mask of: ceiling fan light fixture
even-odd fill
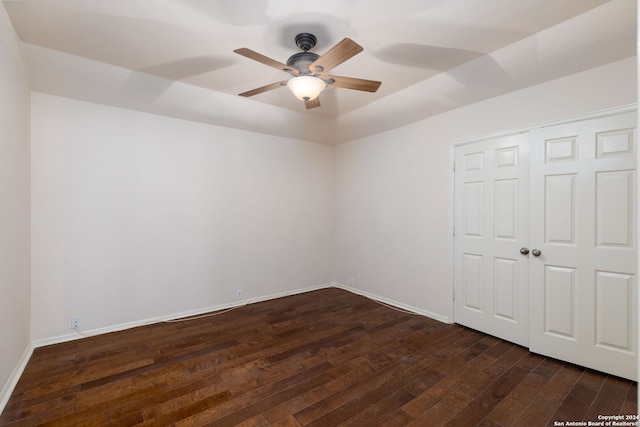
[[[318,97],[321,92],[326,88],[326,84],[322,79],[311,76],[299,76],[291,79],[286,83],[289,88],[298,99],[305,101],[309,101]]]

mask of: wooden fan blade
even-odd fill
[[[288,80],[284,80],[279,82],[274,83],[258,88],[245,92],[239,94],[239,96],[248,97],[268,91],[279,88],[279,87],[286,86]]]
[[[382,82],[363,79],[347,77],[327,75],[328,76],[322,76],[323,80],[330,86],[370,92],[376,92],[380,86]],[[327,79],[332,79],[328,81]]]
[[[307,101],[305,101],[305,105],[306,109],[310,109],[318,107],[320,107],[320,104],[319,97],[316,97],[315,99]]]
[[[363,48],[351,39],[345,38],[320,57],[309,66],[310,71],[313,73],[323,73],[327,72],[333,68],[361,52]]]
[[[250,49],[246,48],[240,48],[233,51],[238,54],[266,65],[279,70],[295,75],[299,74],[298,70],[265,56]]]

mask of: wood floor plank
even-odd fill
[[[601,375],[591,371],[584,371],[576,383],[553,416],[551,420],[578,420],[586,414],[604,383],[605,378]]]
[[[495,361],[495,358],[486,354],[487,349],[472,346],[465,351],[452,358],[448,359],[436,367],[436,372],[440,374],[443,378],[410,402],[403,406],[402,410],[415,419],[419,418],[452,392],[462,384],[466,383],[468,378],[471,378],[491,363]]]
[[[360,398],[372,389],[377,390],[395,376],[399,375],[401,371],[409,366],[405,363],[395,363],[388,361],[388,365],[381,369],[379,365],[371,371],[366,370],[366,376],[360,378],[351,385],[333,393],[333,394],[322,401],[314,404],[295,414],[295,418],[303,425],[313,425],[317,426],[326,425],[337,425],[335,420],[343,421],[358,413],[353,413],[350,408],[356,401],[360,406],[364,404]],[[349,416],[344,413],[344,408],[350,409]],[[380,399],[373,399],[377,402]]]
[[[622,407],[621,414],[638,414],[638,407],[637,405],[638,401],[637,390],[638,386],[637,383],[632,383],[630,390],[624,402]],[[597,406],[595,409],[598,410]]]
[[[584,371],[572,365],[563,365],[553,377],[534,398],[530,404],[522,414],[514,421],[514,426],[526,426],[537,425],[544,426],[550,421],[580,376]]]
[[[507,426],[512,425],[515,421],[523,412],[561,366],[561,363],[549,359],[545,359],[517,385],[487,416],[479,425],[491,426],[494,425],[502,425]]]
[[[317,367],[304,371],[251,391],[235,398],[221,405],[215,411],[207,410],[181,420],[175,425],[206,425],[213,424],[219,426],[232,426],[264,412],[273,406],[277,402],[290,400],[301,393],[320,386],[327,380],[325,372],[332,367],[328,362]]]
[[[590,407],[586,412],[585,417],[588,420],[597,420],[598,415],[609,414],[623,414],[623,409],[624,401],[630,390],[631,386],[630,382],[611,376],[604,378],[604,382],[599,390]]]
[[[389,390],[394,392],[375,404],[370,405],[365,409],[341,424],[345,427],[357,427],[365,425],[372,419],[379,423],[390,422],[393,415],[398,409],[415,397],[416,396],[404,389],[401,388],[396,390]]]
[[[438,402],[430,409],[422,415],[416,418],[415,425],[427,425],[434,426],[448,425],[449,420],[454,423],[457,415],[466,418],[470,418],[469,414],[465,413],[465,410],[472,409],[471,418],[475,418],[475,406],[470,406],[479,393],[510,369],[518,361],[524,357],[527,353],[525,349],[517,346],[512,346],[509,351],[482,369],[477,369],[472,373],[470,372],[464,376],[463,381],[456,383],[454,389]],[[524,370],[520,369],[517,374],[518,378],[522,376]]]
[[[535,362],[539,362],[539,358],[527,355],[518,361],[503,374],[488,386],[484,389],[449,421],[444,425],[453,427],[463,425],[477,425],[515,389],[528,375],[537,366]],[[490,377],[494,378],[498,375],[495,374]]]
[[[268,426],[275,427],[300,427],[300,425],[295,419],[293,416],[287,416],[287,417],[276,422],[272,423],[270,423],[265,424]]]
[[[0,418],[0,426],[79,426],[88,425],[131,426],[253,426],[257,427],[388,426],[545,426],[555,419],[592,420],[599,414],[634,414],[637,410],[637,384],[528,352],[522,347],[470,329],[403,312],[341,289],[330,288],[257,303],[209,315],[150,325],[35,349]]]

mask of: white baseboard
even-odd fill
[[[337,282],[333,282],[333,286],[374,300],[397,308],[415,313],[445,323],[451,324],[454,322],[447,316],[441,315],[403,303],[374,294],[349,286]]]
[[[32,343],[29,343],[23,353],[0,393],[0,413],[2,413],[9,400],[12,393],[15,388],[31,357],[35,348]]]
[[[255,303],[292,295],[308,292],[333,286],[332,282],[312,286],[248,299],[244,299],[227,303],[161,316],[150,318],[89,330],[60,335],[34,340],[32,344],[34,348],[71,341],[88,337],[93,336],[130,329],[136,327],[194,316],[200,315],[216,311],[224,310]]]
[[[32,341],[30,350],[29,357],[35,348],[84,338],[124,330],[156,323],[200,315],[211,312],[229,309],[245,305],[312,291],[325,288],[334,287],[338,288],[405,310],[418,314],[446,323],[453,323],[449,317],[441,315],[409,305],[336,282],[330,282],[283,292],[212,306],[150,318],[94,329],[49,337]]]

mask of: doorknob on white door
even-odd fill
[[[524,247],[520,249],[520,253],[523,255],[528,255],[529,253],[529,249],[525,247]]]
[[[533,256],[538,257],[541,255],[541,251],[538,249],[533,249],[531,252]]]

